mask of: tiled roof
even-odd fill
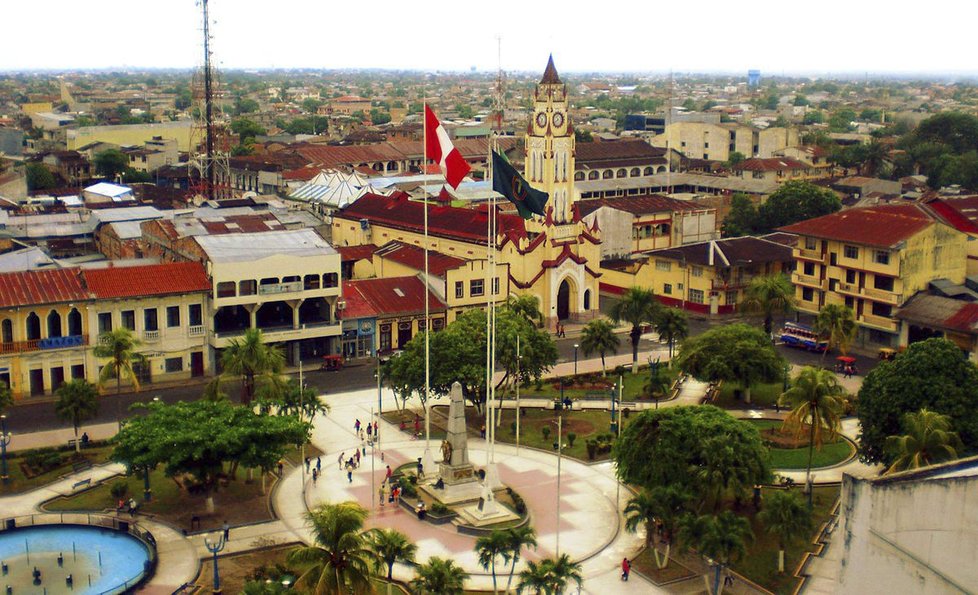
[[[372,259],[373,253],[379,248],[373,244],[366,244],[357,246],[337,246],[336,249],[340,254],[342,262],[357,261],[366,259],[368,260]]]
[[[61,303],[89,299],[89,295],[82,284],[77,269],[58,269],[52,270],[17,272],[0,274],[0,307],[12,307],[41,304]]]
[[[377,254],[383,258],[412,268],[420,272],[424,271],[424,249],[418,246],[411,245],[396,241],[392,241],[377,250]],[[434,251],[428,250],[428,269],[431,275],[443,277],[448,270],[454,269],[464,264],[466,260]]]
[[[582,217],[587,215],[605,206],[637,215],[666,212],[689,211],[708,209],[709,207],[693,201],[675,199],[660,195],[648,195],[646,196],[635,196],[595,199],[580,200],[575,203],[579,209]]]
[[[744,160],[736,166],[736,169],[747,171],[777,171],[795,169],[807,169],[812,166],[801,161],[785,157],[781,158],[753,158]]]
[[[884,205],[862,208],[852,208],[828,215],[807,220],[783,227],[778,230],[795,234],[864,245],[892,248],[898,243],[911,237],[935,222],[920,206],[913,204],[906,205]]]
[[[599,166],[597,162],[644,158],[650,160],[661,161],[666,153],[665,149],[652,146],[642,139],[624,140],[609,142],[580,142],[575,144],[575,157],[578,167],[590,163],[594,166]]]
[[[754,263],[779,262],[787,262],[792,260],[792,249],[788,246],[775,242],[755,237],[742,237],[694,243],[676,247],[648,251],[644,253],[651,257],[659,256],[672,259],[683,260],[691,264],[709,266],[711,248],[712,244],[714,266],[724,267],[731,266],[742,266]]]
[[[83,270],[82,275],[87,286],[97,299],[136,297],[209,291],[211,286],[202,264],[197,262],[180,262],[140,266],[110,267],[98,269]]]
[[[894,314],[896,318],[940,329],[950,330],[970,334],[978,334],[978,304],[936,295],[917,294]]]
[[[960,231],[978,236],[978,196],[971,197],[951,199],[935,199],[926,203],[940,218]]]
[[[413,276],[388,278],[347,281],[343,281],[343,295],[347,302],[346,308],[343,312],[343,318],[350,319],[382,316],[387,317],[423,314],[425,306],[424,297],[427,293],[430,312],[444,312],[447,306],[438,299],[436,295],[428,290],[420,279]]]

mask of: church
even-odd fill
[[[550,194],[544,216],[525,220],[515,215],[499,212],[492,247],[498,271],[503,271],[505,278],[498,277],[489,284],[495,295],[536,295],[549,329],[559,321],[585,321],[597,316],[601,250],[601,232],[596,221],[590,225],[582,221],[576,202],[579,197],[575,187],[575,139],[573,125],[569,118],[567,88],[560,78],[551,57],[535,90],[532,114],[525,133],[524,177],[535,188]],[[474,261],[488,261],[488,206],[465,208],[428,204],[428,237],[423,236],[424,203],[406,199],[406,195],[384,196],[368,194],[333,215],[331,227],[333,245],[338,248],[369,245],[382,246],[395,241],[428,248],[429,252]],[[447,300],[472,298],[466,289],[472,290],[477,284],[456,282],[454,289],[442,288]],[[475,274],[484,275],[481,267],[471,267]]]

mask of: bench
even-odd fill
[[[84,487],[90,486],[91,482],[91,478],[86,478],[86,479],[75,482],[72,486],[72,490],[78,489],[79,487],[86,486]]]
[[[92,463],[88,460],[80,462],[74,463],[72,464],[73,472],[78,472],[90,469],[92,468]]]

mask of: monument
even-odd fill
[[[476,477],[474,467],[469,461],[467,445],[467,435],[465,415],[465,407],[460,383],[454,382],[451,389],[446,439],[442,442],[441,449],[443,459],[439,466],[439,475],[446,485],[452,486],[476,481]]]

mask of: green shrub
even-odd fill
[[[548,439],[551,432],[551,430],[549,426],[542,426],[541,430],[544,440]]]
[[[127,481],[116,481],[111,484],[110,489],[110,494],[114,500],[119,500],[123,499],[128,495],[129,487]]]
[[[508,494],[511,498],[513,502],[515,511],[516,513],[521,515],[525,514],[527,510],[525,502],[519,494],[512,490],[512,488],[507,487],[506,489]]]
[[[568,443],[570,447],[573,447],[575,441],[577,437],[577,434],[573,432],[568,432],[567,437]]]
[[[452,512],[447,506],[440,502],[434,501],[430,507],[430,511],[433,515],[440,516],[444,516],[449,514]]]
[[[597,441],[592,438],[586,439],[586,445],[587,453],[589,460],[593,460],[596,458],[598,447]]]
[[[402,489],[402,497],[413,498],[417,496],[417,490],[414,484],[410,482],[406,483],[402,483],[401,487]]]

